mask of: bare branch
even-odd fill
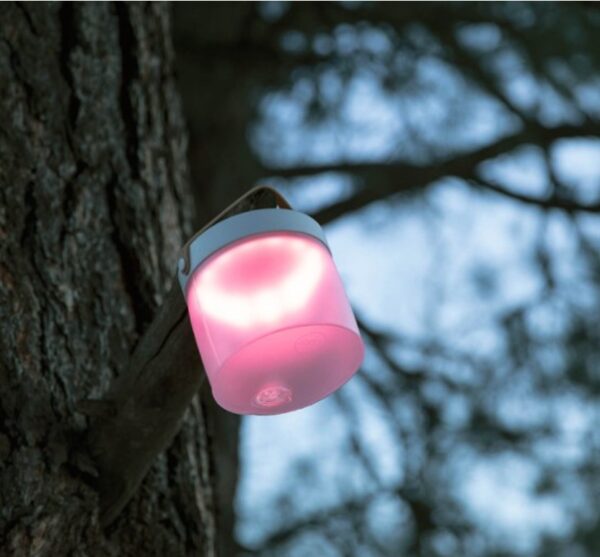
[[[428,165],[416,165],[403,162],[355,163],[346,162],[320,165],[282,168],[265,168],[265,174],[275,177],[290,178],[315,175],[330,172],[337,172],[352,175],[359,179],[361,183],[354,194],[317,211],[314,215],[319,222],[325,224],[347,214],[361,209],[369,204],[398,194],[411,192],[426,187],[439,180],[451,176],[468,180],[480,180],[475,173],[480,164],[524,145],[533,144],[546,147],[560,139],[579,137],[597,137],[600,133],[600,126],[596,123],[585,123],[580,125],[566,124],[550,127],[529,123],[519,131],[501,138],[490,144],[442,161],[435,161]],[[588,207],[564,200],[558,201],[538,200],[506,190],[506,195],[520,201],[528,203],[536,203],[541,206],[555,206],[560,209],[594,212],[598,210],[595,206]],[[487,187],[499,193],[505,193],[501,187]]]
[[[572,212],[577,212],[600,213],[600,202],[596,202],[591,204],[585,204],[581,203],[554,195],[548,198],[543,198],[520,193],[502,186],[478,176],[477,178],[468,180],[474,186],[483,188],[512,199],[544,209],[557,209]]]
[[[445,27],[435,30],[429,26],[430,31],[439,37],[445,46],[444,57],[456,68],[460,68],[461,72],[476,85],[504,106],[510,113],[519,118],[521,122],[529,122],[533,120],[532,116],[526,113],[513,103],[512,99],[502,90],[502,86],[498,78],[488,66],[481,63],[481,58],[477,56],[457,40],[454,31]]]
[[[354,513],[363,513],[368,507],[378,497],[390,493],[400,491],[400,488],[383,488],[373,493],[360,497],[347,500],[337,505],[309,515],[294,522],[287,524],[269,536],[262,540],[260,547],[250,550],[255,554],[259,555],[273,548],[284,544],[302,532],[314,529],[321,529],[333,520],[349,516]]]

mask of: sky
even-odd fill
[[[568,219],[557,211],[545,216],[539,210],[490,193],[482,193],[455,179],[447,179],[431,187],[424,196],[392,203],[379,202],[326,226],[326,236],[351,302],[364,320],[379,329],[398,331],[407,339],[442,338],[445,344],[479,358],[491,357],[499,348],[498,315],[542,296],[544,284],[531,267],[531,257],[540,240],[541,229],[552,248],[554,267],[566,284],[579,280],[574,239]],[[302,104],[310,94],[310,83],[301,81],[290,92],[270,94],[263,103],[261,124],[253,131],[253,141],[265,160],[292,165],[299,161],[326,162],[333,160],[382,160],[412,154],[410,134],[419,126],[434,152],[445,144],[434,132],[447,120],[443,109],[454,98],[466,98],[464,110],[470,114],[452,138],[455,149],[484,144],[510,130],[513,123],[499,116],[498,107],[482,96],[466,97],[451,71],[432,60],[424,62],[419,74],[432,87],[416,102],[408,98],[402,105],[380,90],[370,75],[359,75],[346,90],[341,119],[316,127],[303,124]],[[349,427],[337,401],[330,398],[306,409],[278,416],[247,417],[243,419],[241,480],[237,499],[240,540],[251,547],[271,532],[273,511],[289,485],[290,518],[337,504],[348,485],[359,494],[370,486],[359,467],[346,462]],[[455,494],[463,501],[468,513],[490,537],[525,555],[535,549],[540,532],[568,533],[573,510],[559,497],[532,495],[539,472],[531,462],[514,454],[499,453],[487,459],[458,449],[451,462]],[[381,481],[390,487],[403,480],[397,463],[403,456],[386,418],[356,378],[342,388],[344,398],[357,410],[359,435],[373,455]],[[584,200],[590,200],[600,178],[600,141],[572,140],[559,143],[552,154],[558,175],[575,182]],[[528,194],[543,195],[546,179],[540,153],[534,148],[524,148],[511,157],[486,165],[485,174]],[[344,175],[331,173],[290,183],[276,182],[297,210],[312,211],[348,194],[352,186]],[[565,425],[564,458],[577,460],[580,435],[596,417],[593,410],[566,396],[554,402]],[[514,384],[497,403],[508,419],[532,423],[550,409],[531,397],[529,384]],[[558,331],[561,327],[560,310],[541,307],[538,330]],[[516,100],[525,105],[530,102],[531,88],[518,76],[509,86]],[[580,224],[595,238],[600,238],[598,219],[583,217]],[[393,520],[399,509],[382,506],[380,521]],[[458,400],[448,419],[461,423],[461,404]],[[327,77],[333,96],[339,85],[334,76]],[[410,127],[406,121],[406,106],[412,106]],[[316,473],[302,464],[307,462],[317,463]],[[551,109],[547,109],[549,119],[557,117]]]

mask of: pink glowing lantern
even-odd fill
[[[363,360],[364,348],[355,320],[321,228],[313,219],[302,213],[280,208],[254,210],[231,217],[212,226],[192,240],[189,246],[189,263],[180,262],[179,279],[186,298],[191,324],[216,401],[225,409],[238,414],[278,414],[305,407],[325,397],[343,385],[357,370]]]

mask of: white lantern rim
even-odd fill
[[[253,236],[273,232],[290,232],[306,235],[317,239],[329,250],[323,229],[316,221],[305,213],[283,208],[272,208],[268,209],[258,209],[238,214],[218,222],[193,238],[191,242],[185,246],[187,258],[181,257],[178,264],[178,278],[182,290],[186,295],[188,283],[194,272],[204,261],[219,250],[240,240]]]

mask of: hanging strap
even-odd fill
[[[190,267],[189,246],[195,239],[209,228],[223,220],[237,214],[258,208],[268,202],[271,207],[287,209],[293,209],[285,197],[272,187],[259,185],[254,187],[239,197],[194,234],[183,246],[181,252],[181,257],[184,263],[180,267],[181,271],[186,274],[189,273]]]

